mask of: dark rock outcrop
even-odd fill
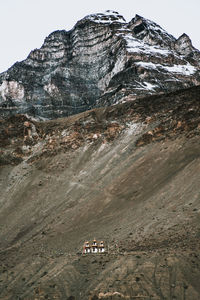
[[[81,20],[69,31],[55,31],[46,38],[42,47],[31,52],[25,61],[15,63],[7,72],[0,74],[0,115],[3,117],[18,113],[26,113],[31,116],[50,119],[75,114],[89,109],[96,106],[105,106],[128,101],[139,96],[175,90],[200,84],[199,64],[200,52],[194,48],[188,36],[184,34],[177,40],[158,25],[137,15],[128,24],[118,12],[108,11],[106,13],[90,15]]]

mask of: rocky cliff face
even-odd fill
[[[188,36],[184,34],[177,40],[158,25],[137,15],[128,24],[118,12],[108,11],[106,13],[90,15],[81,20],[69,31],[55,31],[46,38],[42,47],[31,52],[25,61],[15,63],[7,72],[0,74],[0,113],[2,117],[18,113],[27,113],[28,115],[50,119],[75,114],[89,109],[96,106],[105,106],[127,101],[140,96],[174,90],[200,84],[200,52],[194,48]]]

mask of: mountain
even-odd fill
[[[23,115],[15,115],[0,121],[0,190],[0,299],[14,300],[25,299],[110,300],[129,299],[177,299],[198,300],[200,295],[199,279],[200,275],[200,204],[199,200],[200,172],[200,85],[170,93],[146,96],[114,106],[97,108],[66,118],[41,122]],[[95,239],[105,241],[107,253],[102,254],[81,255],[84,242]]]
[[[113,11],[86,16],[81,20],[69,31],[62,30],[51,33],[45,40],[41,48],[33,50],[24,61],[15,63],[10,69],[0,75],[0,116],[5,117],[19,113],[39,118],[52,119],[76,114],[92,108],[126,102],[142,96],[168,92],[200,84],[200,52],[192,46],[190,38],[185,34],[176,39],[155,23],[140,16],[136,15],[130,22],[126,22],[123,16]]]

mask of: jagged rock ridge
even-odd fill
[[[184,33],[178,40],[169,34],[158,25],[137,15],[128,23],[117,12],[107,11],[106,13],[90,15],[81,20],[69,31],[55,31],[46,38],[42,47],[31,52],[25,61],[15,63],[7,72],[0,74],[0,115],[4,117],[11,114],[24,113],[33,116],[50,119],[75,114],[89,109],[96,106],[105,106],[128,101],[134,99],[139,96],[170,91],[200,84],[199,62],[200,52],[192,46],[190,38]]]

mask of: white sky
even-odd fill
[[[36,48],[40,48],[45,38],[53,31],[62,29],[69,30],[74,26],[76,22],[85,16],[92,13],[102,12],[108,9],[117,11],[123,15],[128,22],[137,14],[149,19],[157,23],[166,30],[177,38],[184,32],[189,35],[195,47],[200,49],[200,36],[199,32],[200,26],[200,0],[81,0],[4,0],[0,0],[0,32],[1,36],[0,53],[0,72],[7,70],[13,64],[17,61],[21,61],[27,57],[31,50]]]

